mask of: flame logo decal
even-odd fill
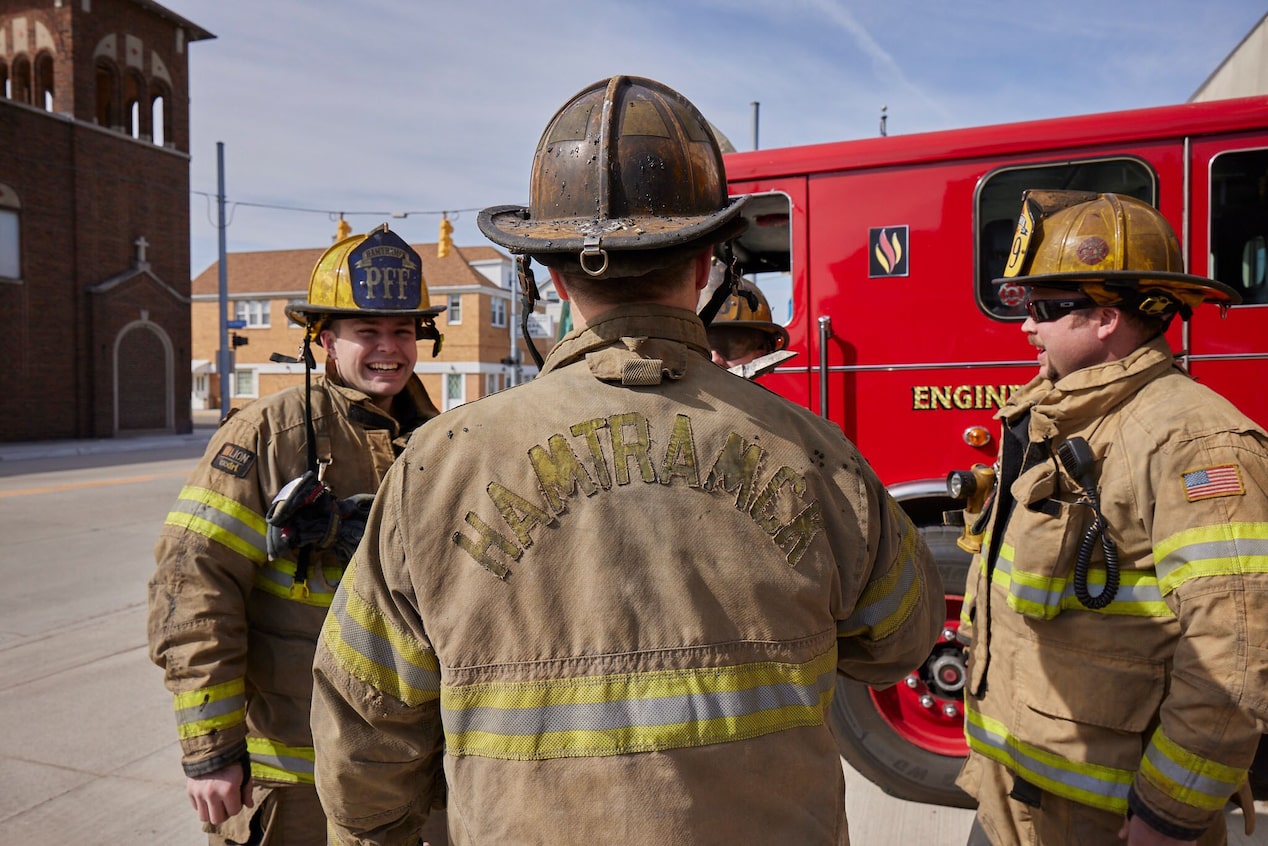
[[[903,254],[902,245],[896,233],[888,233],[882,228],[875,250],[875,255],[877,260],[886,273],[891,273],[898,266]]]

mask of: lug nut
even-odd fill
[[[952,641],[956,639],[956,632],[948,627],[942,630],[941,636],[943,640],[948,641]]]
[[[949,718],[955,718],[959,716],[959,712],[957,706],[952,703],[947,703],[943,705],[942,710],[944,715]]]
[[[923,708],[930,709],[934,708],[935,702],[934,697],[928,694],[922,694],[919,699],[919,703]]]
[[[914,689],[918,687],[920,683],[917,675],[913,673],[908,675],[904,680],[907,687]]]

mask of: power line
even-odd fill
[[[351,211],[339,209],[320,209],[274,204],[243,201],[225,201],[231,205],[287,211],[324,214],[334,217],[362,215],[380,217],[406,218],[412,216],[420,216],[437,215],[442,216],[453,215],[465,212],[479,212],[481,207],[457,209],[395,211],[365,211],[361,210]],[[200,191],[191,190],[190,193],[210,198],[216,197],[216,195]]]

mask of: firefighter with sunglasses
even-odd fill
[[[1184,273],[1179,243],[1162,214],[1139,200],[1110,193],[1028,190],[1003,283],[1026,287],[1028,316],[1020,327],[1036,351],[1040,371],[997,415],[1003,424],[998,485],[979,529],[986,537],[970,571],[961,634],[971,639],[965,729],[970,752],[958,783],[979,801],[970,844],[1225,844],[1225,806],[1235,795],[1248,801],[1247,774],[1268,710],[1268,433],[1179,366],[1163,334],[1174,317],[1186,320],[1205,302],[1224,308],[1240,301],[1234,290],[1214,280]]]

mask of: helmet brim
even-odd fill
[[[527,206],[508,205],[486,208],[478,214],[477,225],[487,238],[515,253],[537,255],[560,253],[580,254],[588,239],[599,236],[601,248],[612,252],[665,249],[698,242],[703,246],[731,239],[741,233],[746,224],[740,214],[749,197],[744,196],[731,199],[725,207],[711,214],[695,216],[644,216],[606,220],[578,218],[534,220]]]
[[[1015,284],[1024,287],[1046,287],[1061,290],[1079,290],[1089,284],[1102,284],[1106,287],[1127,290],[1146,290],[1150,288],[1159,288],[1193,296],[1200,293],[1205,302],[1220,304],[1236,305],[1242,303],[1242,297],[1236,290],[1225,284],[1209,278],[1185,273],[1158,271],[1090,271],[1017,276],[993,279],[993,285]]]
[[[790,335],[784,327],[772,322],[744,320],[728,320],[722,321],[716,320],[706,328],[709,330],[750,329],[757,330],[772,336],[777,339],[776,351],[786,349],[790,342]]]

